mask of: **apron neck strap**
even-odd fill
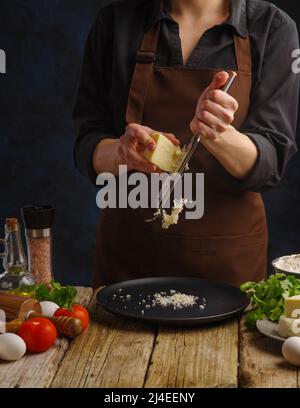
[[[236,56],[237,66],[239,72],[245,72],[252,73],[252,63],[251,46],[249,36],[245,38],[241,37],[237,35],[234,35],[235,52]]]
[[[143,115],[143,110],[147,92],[150,76],[154,66],[160,30],[160,22],[149,29],[144,35],[141,46],[138,51],[136,57],[136,62],[130,89],[129,94],[126,113],[126,123],[142,123]],[[234,35],[234,41],[236,58],[238,71],[251,74],[252,70],[252,65],[251,46],[249,37],[243,38],[237,35]]]
[[[143,39],[141,46],[136,56],[136,62],[128,99],[126,115],[126,124],[135,123],[142,124],[144,105],[151,73],[154,65],[160,30],[160,23],[158,23],[145,33]]]
[[[139,63],[154,63],[155,59],[156,52],[158,44],[159,35],[160,31],[160,23],[157,23],[148,30],[144,35],[141,46],[137,53],[136,58],[136,62]]]

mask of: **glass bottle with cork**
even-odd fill
[[[55,209],[51,206],[26,206],[22,208],[22,212],[25,228],[28,254],[29,270],[34,277],[36,284],[44,283],[48,283],[53,279],[52,262],[52,228]]]
[[[34,280],[31,274],[27,272],[27,262],[23,248],[20,229],[20,225],[17,218],[7,218],[5,222],[5,238],[1,240],[5,247],[4,252],[0,255],[3,259],[4,272],[0,276],[0,290],[11,290],[18,289],[25,285],[30,285],[34,284]]]

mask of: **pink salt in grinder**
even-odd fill
[[[55,210],[52,206],[44,205],[42,206],[28,206],[22,207],[22,214],[25,226],[28,257],[28,268],[30,272],[34,277],[36,284],[44,283],[47,284],[53,279],[52,262],[52,227]]]

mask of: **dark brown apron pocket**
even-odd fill
[[[98,284],[107,284],[130,279],[160,276],[181,276],[205,278],[230,283],[237,286],[246,281],[251,280],[255,281],[265,278],[266,271],[267,230],[263,229],[259,232],[235,235],[225,235],[205,236],[193,238],[154,232],[145,231],[129,221],[130,215],[126,213],[126,223],[118,211],[116,212],[120,217],[112,216],[108,210],[105,215],[103,212],[98,225],[97,250],[97,268]]]
[[[261,231],[263,232],[240,235],[214,236],[209,237],[193,238],[172,237],[154,233],[143,235],[143,243],[149,252],[149,256],[139,272],[144,276],[181,276],[207,278],[212,280],[226,282],[238,286],[242,283],[249,280],[257,281],[263,279],[266,275],[267,231]]]

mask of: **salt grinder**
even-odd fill
[[[55,211],[53,207],[49,206],[26,206],[21,208],[25,227],[28,255],[29,271],[34,276],[36,284],[44,283],[48,283],[53,279],[52,264],[52,228],[54,215]]]

